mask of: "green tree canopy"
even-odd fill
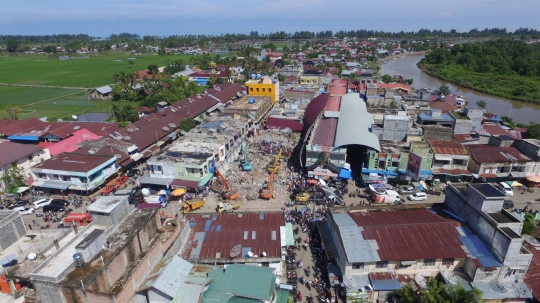
[[[23,175],[21,171],[17,165],[13,165],[6,170],[5,170],[3,176],[2,174],[1,180],[4,184],[4,186],[7,192],[12,193],[17,193],[19,187],[27,186],[26,185],[25,180]]]
[[[438,90],[440,94],[445,95],[445,96],[450,94],[451,92],[449,86],[445,84],[442,84],[439,88]]]
[[[481,108],[485,109],[486,107],[486,102],[484,100],[480,100],[476,102],[477,106],[479,106]]]
[[[395,294],[398,299],[398,302],[403,303],[473,303],[482,302],[482,297],[483,293],[478,289],[473,287],[470,291],[465,290],[460,284],[453,286],[446,286],[432,277],[427,284],[427,288],[423,288],[418,291],[416,291],[408,284],[396,291]]]
[[[535,124],[530,125],[527,132],[527,135],[529,138],[540,139],[540,124],[539,124],[533,123]]]
[[[391,75],[387,74],[386,74],[382,76],[382,81],[385,83],[390,83],[394,81],[394,79]]]
[[[183,120],[180,125],[180,129],[186,132],[187,132],[196,127],[196,122],[192,119],[188,118],[188,119]]]

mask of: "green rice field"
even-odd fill
[[[106,112],[113,101],[90,100],[90,94],[93,88],[113,83],[112,75],[119,71],[132,72],[146,69],[148,64],[165,65],[168,60],[182,59],[189,65],[190,55],[178,55],[160,56],[152,54],[137,56],[126,53],[124,54],[100,54],[93,57],[62,60],[58,60],[58,55],[50,56],[36,55],[0,56],[0,109],[0,119],[5,119],[8,115],[1,110],[8,105],[21,106],[20,119],[32,117],[66,118],[86,112]],[[115,101],[115,104],[128,104],[129,102]],[[135,64],[128,64],[131,58]],[[50,88],[46,86],[53,86],[62,88]],[[138,104],[132,104],[135,108]]]

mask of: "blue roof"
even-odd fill
[[[339,172],[339,177],[345,179],[352,179],[352,171],[350,170],[345,169],[341,169],[340,174]]]
[[[431,121],[429,120],[436,121],[446,121],[453,122],[453,120],[450,115],[442,113],[440,116],[432,116],[431,114],[427,114],[424,113],[420,114],[419,113],[419,118],[424,121]]]
[[[363,168],[362,171],[362,173],[366,173],[367,174],[371,173],[375,173],[383,175],[388,175],[395,176],[399,175],[396,172],[384,170],[371,169],[367,169]]]
[[[33,141],[38,141],[39,139],[39,137],[35,136],[22,136],[12,135],[14,136],[10,136],[6,139],[11,140],[16,140]]]
[[[374,290],[377,291],[393,291],[401,288],[401,286],[398,280],[396,279],[390,279],[388,280],[371,280],[371,286],[372,284]]]
[[[460,239],[472,256],[477,258],[484,267],[500,267],[501,265],[477,236],[473,235],[466,236],[461,236]]]

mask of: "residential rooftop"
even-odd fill
[[[215,151],[222,145],[218,143],[209,143],[201,142],[193,138],[183,137],[181,140],[174,143],[162,153],[154,156],[149,159],[148,162],[153,162],[182,163],[196,165],[200,165],[206,162],[207,159],[213,156]]]
[[[430,145],[432,149],[435,154],[441,154],[462,155],[468,155],[467,151],[459,142],[451,140],[447,140],[429,139],[431,140],[426,140]]]
[[[237,261],[250,262],[250,259],[260,262],[264,262],[265,254],[267,258],[277,259],[281,260],[280,226],[285,226],[284,218],[282,213],[262,213],[258,214],[250,213],[232,213],[234,214],[216,215],[206,215],[194,214],[186,216],[191,228],[187,243],[184,250],[181,254],[184,259],[195,261],[201,263],[227,262],[231,262],[231,251],[237,244],[240,248],[239,255],[235,257]],[[259,258],[250,258],[248,255],[250,251]]]
[[[463,249],[458,230],[461,226],[459,222],[445,218],[428,210],[408,210],[406,211],[371,212],[341,213],[332,213],[333,218],[340,232],[348,261],[352,263],[359,262],[391,261],[400,260],[412,260],[436,258],[463,258],[467,256]]]
[[[532,160],[525,155],[520,152],[517,148],[513,147],[506,147],[487,145],[474,144],[472,145],[467,145],[466,147],[470,152],[472,156],[476,162],[481,163],[504,163],[527,162]]]
[[[63,153],[56,156],[45,161],[41,164],[34,167],[38,169],[58,170],[62,171],[81,172],[88,172],[97,167],[104,164],[112,159],[116,157],[98,155],[94,155],[73,153]]]

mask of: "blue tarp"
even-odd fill
[[[345,179],[352,179],[352,171],[350,170],[345,169],[341,169],[340,174],[339,172],[339,177]]]
[[[384,170],[368,169],[364,169],[366,168],[362,169],[362,173],[365,174],[374,173],[378,174],[383,175],[397,176],[398,174],[398,173],[391,171]]]
[[[398,279],[378,280],[374,280],[370,279],[374,290],[377,291],[393,291],[401,288],[401,286],[398,280]]]
[[[472,256],[477,258],[480,262],[484,268],[487,267],[500,267],[501,265],[490,252],[478,237],[474,235],[469,235],[467,236],[461,236],[460,239]]]
[[[13,135],[15,136],[10,136],[6,139],[11,140],[16,140],[33,141],[39,141],[39,137],[35,136],[19,136]]]

